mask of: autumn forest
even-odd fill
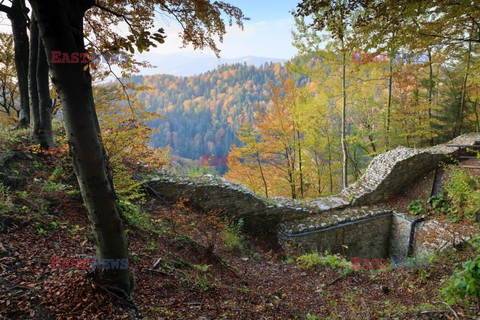
[[[243,0],[0,0],[0,319],[102,319],[285,319],[306,320],[335,319],[480,319],[480,297],[480,6],[477,0]]]

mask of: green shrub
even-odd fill
[[[303,255],[297,258],[296,261],[299,264],[300,268],[309,269],[316,268],[320,266],[327,266],[333,269],[344,268],[346,271],[351,270],[351,263],[346,260],[338,255],[332,255],[328,254],[325,256],[321,256],[317,253],[312,253],[314,254],[309,254]],[[350,272],[346,272],[347,275]]]
[[[308,313],[306,316],[306,320],[319,320],[319,318],[315,315]]]
[[[462,269],[457,269],[454,273],[448,280],[441,292],[443,296],[450,305],[466,299],[473,299],[476,303],[480,303],[480,237],[475,237],[468,242],[476,249],[476,254],[472,260],[467,261],[462,264]]]
[[[312,254],[308,254],[300,256],[296,259],[296,261],[299,265],[301,268],[306,269],[316,268],[318,266],[322,266],[324,265],[324,261],[323,257],[322,257],[316,253]]]
[[[205,276],[204,276],[196,283],[197,287],[202,291],[208,291],[210,288],[208,281],[208,278]]]
[[[120,196],[118,200],[116,201],[122,217],[126,220],[126,223],[140,229],[152,230],[152,226],[147,213],[143,212],[140,206]]]
[[[2,125],[0,128],[0,150],[12,150],[13,146],[17,145],[23,142],[29,143],[30,130],[28,128],[22,129],[11,130],[6,126]]]
[[[456,212],[460,220],[463,216],[473,220],[475,214],[480,212],[480,182],[478,178],[470,175],[465,171],[457,167],[451,166],[447,168],[449,176],[445,185],[445,189],[448,195],[448,197],[452,205],[452,209],[455,214]]]
[[[192,168],[191,169],[191,170],[187,172],[187,176],[191,178],[195,178],[203,176],[207,174],[212,174],[210,175],[218,176],[218,172],[211,167],[207,166],[196,166]]]
[[[460,300],[471,298],[475,299],[477,302],[480,297],[480,255],[476,255],[474,259],[463,263],[463,269],[456,271],[450,278],[446,286],[442,290],[442,295],[446,298],[448,303],[452,304]]]
[[[244,239],[241,230],[243,226],[243,221],[238,221],[240,222],[232,224],[226,227],[222,232],[222,237],[224,246],[228,249],[234,251],[241,254],[244,250]]]
[[[0,197],[7,197],[10,191],[10,188],[9,187],[5,185],[0,181]]]
[[[40,183],[41,188],[46,192],[51,193],[59,191],[64,191],[70,188],[69,187],[69,186],[59,183],[52,181],[44,181]]]
[[[439,194],[439,195],[430,199],[430,203],[432,208],[435,213],[448,214],[452,213],[451,212],[451,206],[449,202],[447,200],[445,195],[443,194]]]
[[[408,212],[413,215],[422,215],[427,213],[427,211],[424,207],[423,202],[420,200],[416,200],[412,202],[411,202],[409,206],[408,207]]]
[[[205,273],[206,272],[208,272],[209,268],[213,266],[211,265],[198,265],[194,264],[191,266],[195,269]]]

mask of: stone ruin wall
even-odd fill
[[[238,219],[243,219],[245,231],[255,235],[277,233],[281,243],[297,244],[307,250],[322,250],[329,247],[332,252],[344,253],[343,244],[350,248],[347,254],[370,256],[374,254],[385,255],[405,255],[408,251],[411,221],[392,214],[388,215],[381,211],[370,210],[366,207],[358,206],[370,206],[383,201],[402,191],[416,180],[438,166],[441,162],[450,162],[458,149],[446,147],[447,144],[475,144],[480,141],[480,133],[473,133],[460,136],[447,143],[424,149],[414,149],[401,147],[382,154],[373,159],[360,179],[342,191],[339,195],[316,199],[302,203],[282,198],[266,199],[254,194],[246,188],[209,175],[196,178],[177,177],[164,173],[148,182],[148,187],[163,197],[174,200],[185,196],[191,204],[201,210],[221,210]],[[429,245],[422,240],[426,222],[417,224],[419,242],[414,243],[414,255],[428,251]]]

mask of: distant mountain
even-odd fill
[[[213,70],[221,65],[228,64],[246,64],[250,66],[260,67],[262,65],[272,62],[284,62],[287,60],[275,58],[250,56],[231,59],[232,58],[224,58],[218,59],[214,56],[198,53],[166,54],[166,55],[150,53],[139,55],[139,59],[149,61],[153,66],[157,66],[157,68],[147,69],[143,69],[141,73],[144,75],[165,74],[179,76],[189,76],[198,75]]]

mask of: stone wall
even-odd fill
[[[394,212],[377,211],[373,216],[349,222],[340,223],[317,230],[309,230],[302,232],[294,232],[285,224],[280,225],[278,234],[279,242],[287,252],[297,252],[298,247],[304,252],[317,252],[322,254],[327,250],[332,253],[339,253],[348,257],[376,258],[397,257],[406,257],[409,252],[409,244],[412,243],[412,256],[420,256],[432,253],[458,245],[474,236],[476,232],[475,227],[467,224],[461,224],[435,220],[427,217],[406,217],[401,214]],[[414,226],[414,232],[411,234],[412,226]],[[421,218],[416,224],[414,221]]]
[[[419,177],[424,175],[443,162],[449,161],[449,157],[456,152],[458,148],[449,148],[445,144],[425,149],[411,149],[401,147],[378,156],[372,160],[365,173],[358,181],[347,188],[340,195],[317,199],[303,203],[282,198],[266,199],[254,194],[244,186],[232,184],[223,179],[217,179],[210,175],[194,178],[173,176],[165,172],[150,181],[148,185],[151,190],[166,198],[175,200],[183,196],[187,197],[192,205],[202,210],[222,210],[234,217],[244,219],[246,231],[255,234],[274,234],[279,224],[289,221],[298,221],[298,230],[302,225],[310,230],[320,230],[326,225],[351,221],[365,218],[365,215],[354,214],[350,215],[349,210],[352,206],[369,205],[384,201],[399,192],[404,190]],[[480,139],[480,133],[473,133],[460,136],[448,143],[452,144],[473,144]],[[313,223],[302,221],[312,216],[320,216]],[[340,218],[335,214],[331,214],[331,210],[336,210]]]
[[[299,247],[305,252],[318,252],[322,254],[326,251],[333,253],[339,253],[347,257],[378,258],[382,258],[388,255],[388,246],[391,233],[392,217],[392,213],[385,213],[376,216],[336,225],[319,230],[303,232],[289,235],[286,237],[280,230],[279,240],[283,246],[294,245]]]
[[[351,205],[368,205],[373,204],[387,200],[394,195],[404,190],[407,186],[412,184],[418,179],[434,169],[442,162],[446,163],[451,162],[458,148],[447,147],[450,144],[455,144],[472,145],[480,141],[480,133],[468,133],[460,136],[446,143],[429,148],[421,149],[416,149],[401,147],[379,155],[372,160],[367,168],[365,173],[359,180],[342,191],[340,197],[350,200]]]
[[[280,244],[288,251],[299,248],[306,252],[315,252],[322,253],[327,250],[333,253],[339,253],[348,257],[377,258],[382,258],[394,256],[407,256],[410,237],[410,233],[413,219],[409,220],[401,214],[383,210],[371,210],[363,209],[365,218],[361,218],[353,221],[345,222],[323,227],[323,228],[315,230],[299,232],[291,229],[291,225],[285,223],[280,226],[278,234]]]
[[[253,234],[269,234],[277,232],[280,244],[285,248],[297,245],[306,252],[317,252],[322,253],[327,250],[333,253],[340,253],[348,257],[377,258],[407,255],[412,223],[417,217],[406,217],[398,213],[393,213],[380,207],[349,207],[321,213],[312,210],[312,208],[294,201],[288,201],[278,198],[273,201],[257,196],[244,187],[231,184],[222,179],[216,179],[212,176],[206,176],[196,179],[164,177],[152,179],[148,186],[156,193],[168,199],[175,200],[182,196],[187,197],[193,206],[203,210],[224,210],[233,217],[244,219],[246,230]],[[413,242],[413,255],[417,256],[443,249],[470,237],[467,232],[473,234],[474,230],[455,230],[455,224],[428,220],[416,224]],[[329,198],[331,208],[344,206],[333,198]]]
[[[392,216],[391,235],[389,245],[389,257],[406,257],[408,253],[408,249],[410,237],[411,227],[413,222],[395,214]]]
[[[283,221],[297,220],[313,213],[306,207],[302,206],[298,203],[283,203],[279,201],[270,201],[254,194],[246,188],[240,185],[235,185],[228,182],[224,179],[217,179],[210,175],[196,178],[179,177],[175,177],[165,174],[161,176],[153,179],[148,183],[148,189],[165,198],[175,201],[182,197],[188,199],[189,204],[198,209],[210,211],[215,210],[224,211],[232,217],[238,219],[243,219],[245,230],[252,234],[275,234],[278,224]]]

